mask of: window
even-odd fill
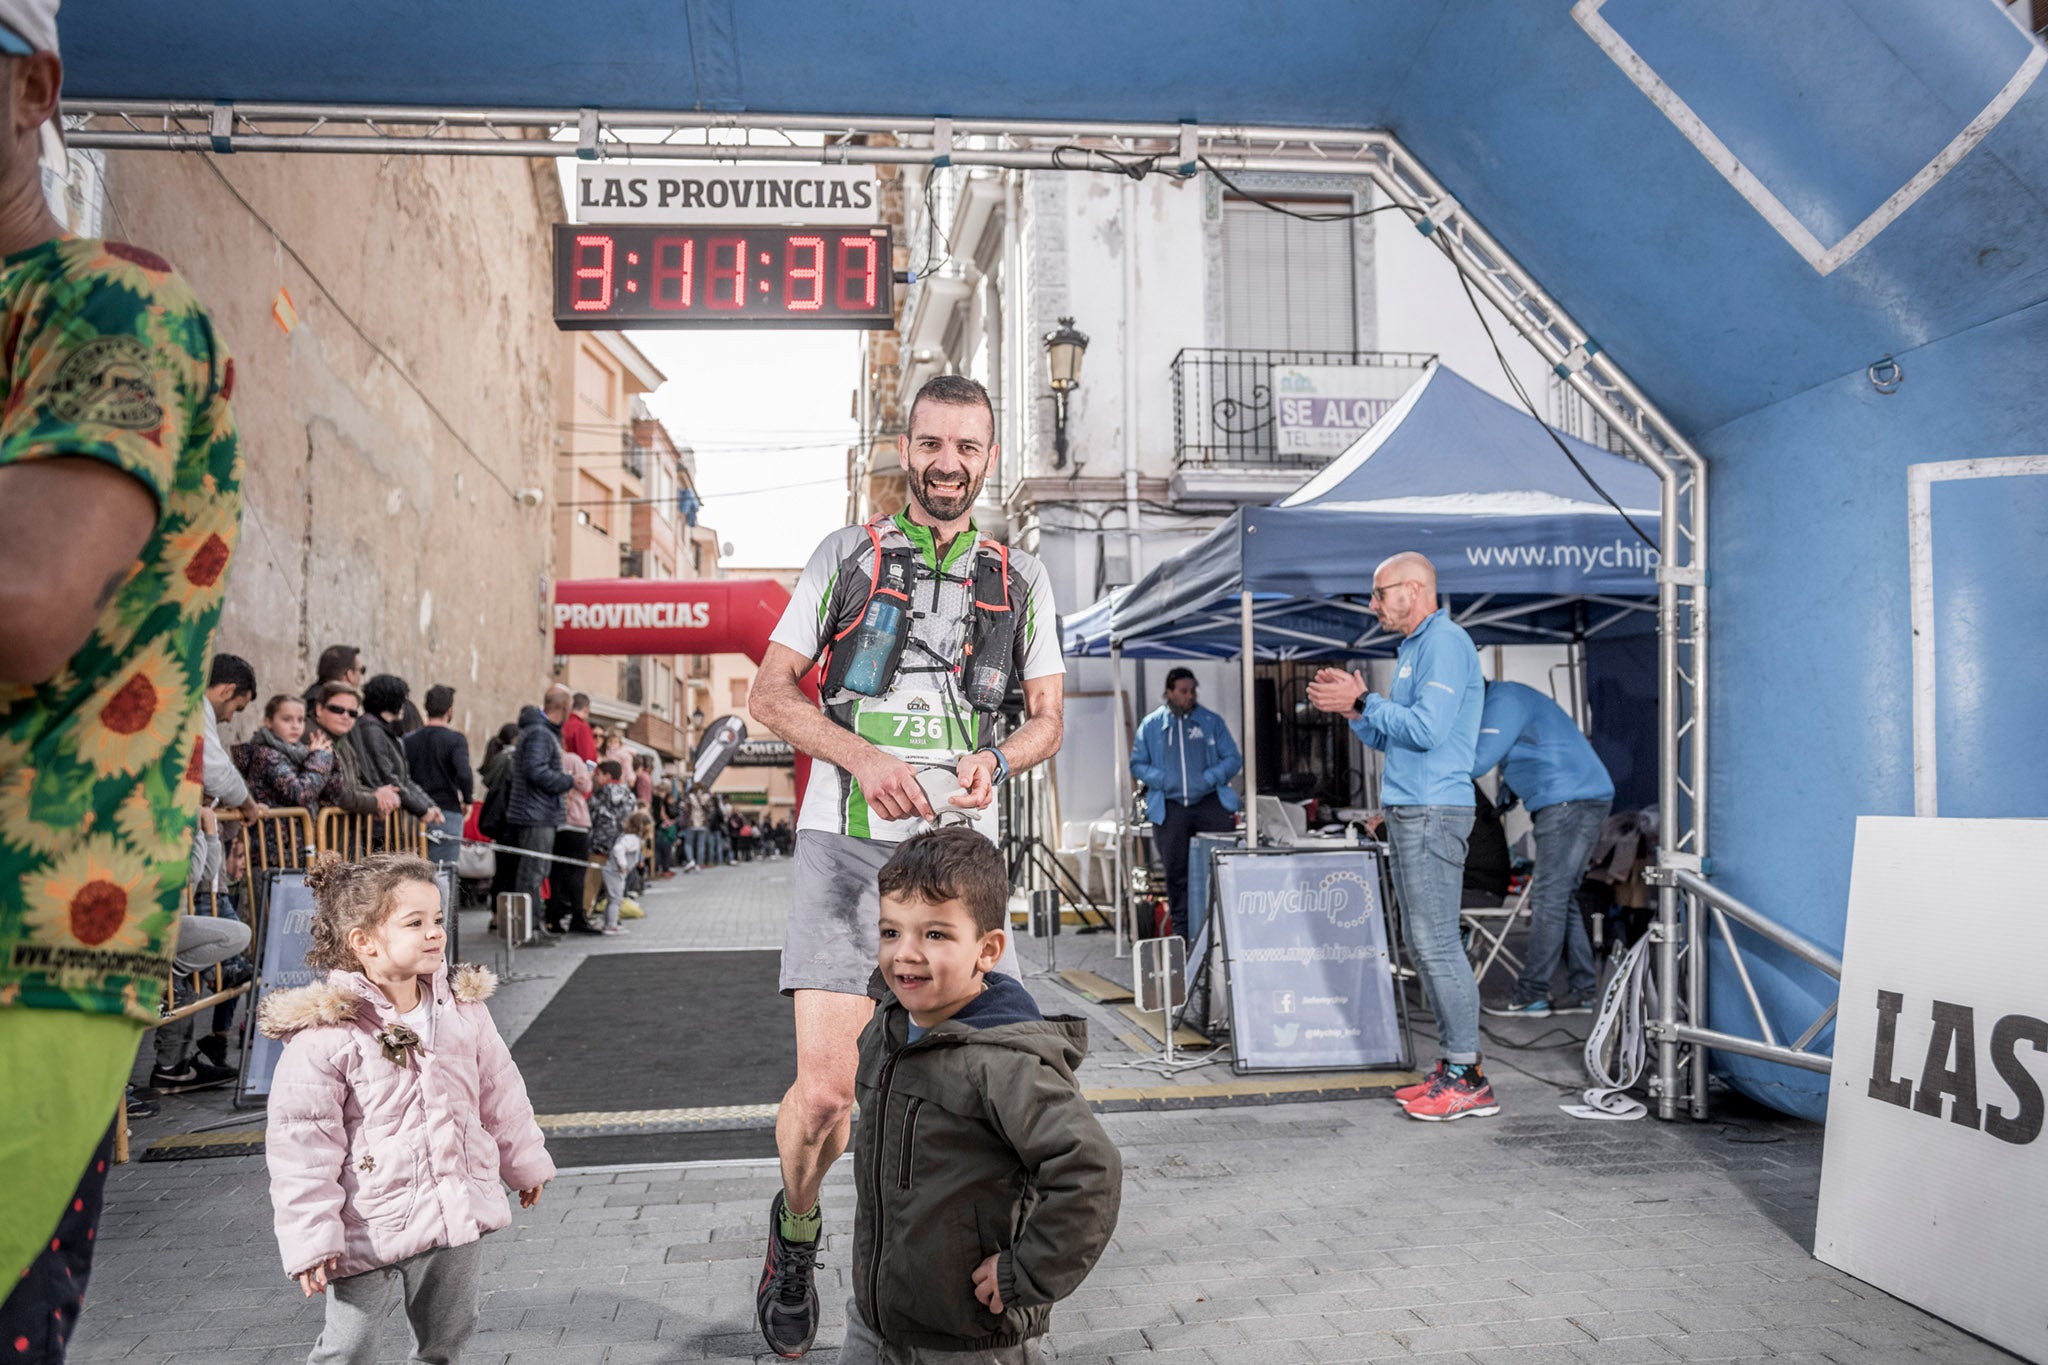
[[[1222,231],[1226,346],[1239,349],[1332,350],[1356,350],[1356,295],[1353,250],[1353,221],[1306,222],[1239,199],[1225,199]],[[1349,199],[1286,199],[1288,206],[1304,212],[1351,210]]]
[[[586,472],[579,472],[577,491],[579,522],[607,536],[611,534],[610,524],[612,492],[610,488]]]
[[[602,351],[589,345],[579,349],[577,368],[577,396],[598,418],[611,419],[616,411],[617,374]]]

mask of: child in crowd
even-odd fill
[[[604,903],[602,932],[610,936],[628,933],[618,923],[630,876],[639,866],[645,849],[653,837],[652,818],[646,810],[636,810],[625,821],[623,830],[613,844],[602,869]]]
[[[1078,1090],[1075,1072],[1086,1051],[1086,1025],[1076,1016],[1045,1017],[1020,982],[992,970],[1005,950],[1009,882],[995,845],[972,829],[953,825],[904,841],[880,872],[878,1007],[860,1038],[853,1287],[841,1365],[910,1365],[910,1361],[1013,1365],[1039,1361],[1052,1305],[1078,1288],[1113,1236],[1120,1206],[1121,1158]]]
[[[517,1069],[484,1004],[497,981],[485,968],[447,965],[441,901],[432,864],[411,855],[383,854],[349,864],[328,852],[306,874],[316,907],[307,962],[329,973],[324,981],[266,997],[258,1016],[264,1034],[287,1041],[270,1090],[267,1152],[276,1229],[285,1269],[307,1296],[328,1292],[325,1326],[309,1357],[310,1365],[379,1361],[382,1325],[395,1293],[401,1293],[417,1361],[454,1361],[477,1326],[481,1235],[509,1225],[511,1213],[501,1180],[518,1189],[522,1207],[532,1207],[555,1172]]]

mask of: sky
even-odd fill
[[[705,504],[698,524],[715,529],[732,550],[721,561],[728,568],[800,568],[823,536],[847,523],[847,449],[858,441],[852,398],[860,377],[860,336],[852,331],[632,331],[625,334],[668,378],[646,401],[679,444],[696,450],[698,490]]]
[[[823,537],[847,523],[847,449],[859,439],[852,398],[860,380],[860,334],[853,331],[630,331],[624,333],[668,378],[646,401],[679,445],[695,447],[701,510],[698,525],[713,528],[732,549],[721,558],[724,568],[800,568]],[[575,160],[564,158],[556,162],[567,203],[575,204]],[[783,140],[759,130],[741,135],[723,130],[684,140]],[[817,134],[798,134],[798,142],[816,142]]]

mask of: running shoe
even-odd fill
[[[193,1058],[177,1069],[153,1068],[150,1078],[150,1088],[161,1094],[177,1094],[219,1087],[232,1083],[236,1078],[236,1073],[230,1069],[216,1067],[202,1058]]]
[[[1550,1017],[1555,1012],[1549,1000],[1521,1001],[1507,1000],[1482,1005],[1482,1013],[1495,1017],[1539,1019]]]
[[[1447,1063],[1440,1059],[1435,1068],[1419,1082],[1396,1089],[1393,1093],[1393,1098],[1396,1103],[1404,1105],[1424,1094],[1445,1071]]]
[[[1597,998],[1597,992],[1566,992],[1552,1001],[1551,1012],[1558,1015],[1588,1015],[1593,1013]]]
[[[757,1292],[757,1319],[767,1345],[779,1356],[791,1360],[805,1355],[814,1340],[819,1320],[819,1302],[815,1286],[815,1265],[820,1243],[787,1240],[780,1232],[780,1219],[784,1206],[784,1196],[779,1190],[771,1205],[769,1246]]]
[[[1446,1069],[1423,1095],[1403,1106],[1411,1118],[1433,1122],[1449,1121],[1472,1116],[1490,1116],[1498,1113],[1500,1108],[1490,1084],[1484,1076],[1470,1071],[1454,1075]]]

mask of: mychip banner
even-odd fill
[[[1236,1071],[1333,1070],[1407,1066],[1407,1049],[1394,989],[1380,858],[1373,849],[1347,848],[1327,851],[1270,853],[1224,850],[1214,854],[1217,914],[1227,969]]]
[[[315,911],[314,900],[301,871],[272,872],[260,958],[254,990],[248,1000],[247,1037],[239,1099],[257,1100],[267,1098],[283,1042],[262,1035],[254,1025],[261,999],[267,994],[303,986],[325,978],[325,972],[306,965],[305,956],[312,945],[311,928]]]

